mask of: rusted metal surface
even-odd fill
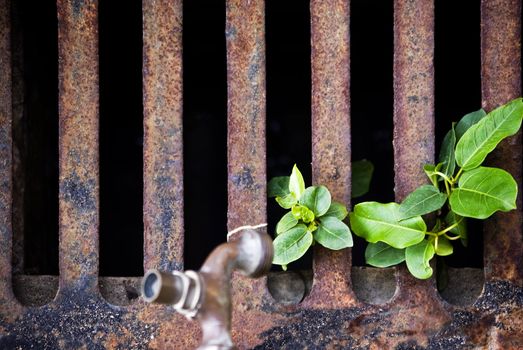
[[[500,0],[488,1],[482,0],[481,5],[481,43],[482,103],[484,108],[488,111],[521,95],[521,0]],[[484,256],[486,279],[492,280],[502,279],[523,286],[523,249],[522,234],[523,224],[522,211],[523,203],[520,189],[517,199],[518,210],[496,214],[485,223],[484,248]],[[502,142],[489,158],[489,164],[503,168],[510,172],[516,179],[519,188],[522,189],[522,138],[520,130],[518,134]]]
[[[396,201],[401,202],[408,194],[419,186],[427,182],[422,165],[434,162],[434,5],[432,1],[422,0],[394,0],[394,127],[393,133],[394,141],[395,185]],[[392,307],[398,308],[397,322],[408,322],[410,329],[424,329],[424,332],[436,332],[450,318],[439,298],[433,278],[425,281],[418,280],[409,273],[405,266],[401,265],[397,270],[397,291],[391,302]],[[417,334],[415,338],[422,339],[422,334]]]
[[[98,152],[98,51],[97,0],[77,1],[60,0],[57,4],[58,13],[59,67],[59,226],[60,243],[59,248],[60,294],[69,288],[89,289],[93,291],[97,289],[98,264],[98,211],[99,207]]]
[[[326,185],[332,192],[333,199],[350,206],[351,162],[350,139],[350,97],[349,22],[349,1],[341,0],[317,1],[313,0],[311,4],[311,46],[312,112],[312,171],[313,183]],[[351,258],[350,249],[333,252],[317,245],[314,251],[314,281],[311,293],[305,302],[311,306],[335,308],[348,306],[354,304],[354,296],[350,289],[351,281],[350,274]]]
[[[182,122],[182,0],[161,0],[159,1],[143,1],[143,92],[144,114],[144,269],[156,267],[165,270],[183,269],[183,145]]]
[[[98,249],[98,151],[97,2],[93,0],[58,1],[60,53],[60,291],[55,301],[41,307],[21,307],[12,296],[10,262],[11,226],[11,87],[8,0],[0,0],[0,169],[1,175],[0,206],[0,349],[31,349],[188,349],[196,347],[201,337],[200,329],[166,306],[145,305],[139,300],[126,307],[111,305],[101,297],[97,287]],[[512,224],[504,217],[499,223],[513,226],[509,233],[495,231],[502,243],[486,251],[487,279],[482,295],[469,307],[450,305],[439,298],[433,281],[416,281],[404,269],[397,272],[396,296],[386,304],[372,305],[356,299],[351,287],[349,251],[336,254],[319,252],[315,257],[313,293],[297,306],[278,304],[267,291],[264,278],[253,282],[237,275],[233,278],[233,306],[232,337],[240,349],[335,349],[469,349],[474,348],[523,349],[523,291],[520,284],[521,223]],[[179,270],[183,263],[181,84],[181,0],[143,1],[144,31],[144,174],[145,266]],[[266,220],[264,1],[228,0],[227,7],[228,144],[229,230],[244,224],[260,224]],[[313,181],[329,185],[335,199],[350,203],[349,42],[349,2],[340,0],[311,1],[312,36],[313,122]],[[433,43],[434,27],[433,2],[424,0],[395,0],[395,128],[396,192],[398,201],[425,180],[420,166],[434,159]],[[499,0],[483,3],[483,95],[487,110],[520,94],[519,38],[521,1]],[[520,179],[520,151],[505,145],[505,158],[497,159]],[[507,273],[493,265],[499,261],[509,264]]]
[[[265,42],[264,0],[245,1],[239,0],[228,0],[226,4],[227,83],[228,89],[228,230],[245,225],[253,225],[266,222],[266,142],[265,138],[266,120]]]
[[[10,5],[10,1],[6,0],[1,0],[0,3],[0,305],[7,305],[16,302],[13,296],[11,285],[11,260],[12,238],[12,216],[11,212],[12,204],[12,104],[11,87],[12,87],[11,76]]]
[[[24,202],[25,198],[24,193],[26,188],[24,178],[26,166],[22,160],[27,148],[27,136],[23,127],[25,107],[24,101],[25,99],[25,83],[23,78],[24,52],[23,45],[24,39],[20,18],[20,2],[12,2],[11,7],[12,18],[11,23],[12,89],[12,160],[13,164],[12,187],[12,229],[13,233],[12,250],[12,261],[13,275],[22,274],[25,267],[24,247]]]

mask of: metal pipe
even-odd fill
[[[190,318],[197,318],[202,326],[203,338],[199,349],[235,349],[230,333],[231,327],[231,279],[233,271],[237,270],[247,277],[256,278],[265,275],[271,267],[273,256],[273,247],[271,238],[267,234],[250,229],[238,232],[239,239],[222,244],[213,250],[198,272],[188,270],[184,272],[174,271],[170,273],[162,272],[155,269],[147,271],[142,282],[142,297],[146,302],[172,305],[179,312]]]

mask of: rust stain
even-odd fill
[[[434,5],[433,1],[417,0],[394,0],[394,125],[393,134],[395,173],[395,195],[398,202],[402,201],[406,195],[427,181],[422,165],[434,162]],[[397,287],[395,295],[388,305],[398,313],[395,324],[406,330],[423,329],[426,334],[434,333],[451,320],[447,306],[438,295],[434,278],[424,281],[413,278],[404,264],[396,269],[396,279]],[[425,337],[419,334],[412,339],[419,341]]]
[[[310,3],[311,23],[311,42],[312,116],[312,171],[313,183],[322,183],[330,189],[334,200],[350,205],[351,162],[350,95],[349,18],[350,6],[349,1],[339,0],[318,1],[314,0]],[[355,297],[351,289],[351,280],[350,275],[351,257],[350,248],[339,251],[332,251],[316,246],[314,250],[314,281],[310,296],[304,301],[307,306],[328,308],[345,307],[355,305]]]
[[[158,1],[142,1],[143,17],[143,94],[144,116],[144,210],[144,269],[154,268],[167,270],[181,270],[183,266],[183,146],[182,119],[182,0],[162,0]]]
[[[74,286],[80,288],[97,289],[98,262],[98,175],[99,171],[98,152],[98,105],[98,30],[97,1],[91,0],[76,2],[62,0],[57,3],[58,17],[59,65],[59,223],[60,245],[59,249],[60,273],[60,290]]]
[[[521,0],[500,0],[488,1],[482,0],[481,5],[481,58],[482,92],[483,107],[488,111],[521,95]],[[523,219],[522,210],[523,206],[521,189],[518,194],[517,203],[518,209],[507,213],[496,214],[485,223],[484,245],[485,249],[484,256],[486,280],[502,279],[511,281],[523,286],[523,246],[522,237]],[[502,142],[488,159],[489,164],[503,168],[511,173],[515,178],[520,189],[522,188],[522,135],[521,131],[514,136]]]
[[[245,1],[241,0],[228,0],[226,4],[227,81],[228,87],[228,226],[230,230],[243,225],[253,225],[266,222],[266,151],[265,130],[266,117],[265,42],[265,12],[263,0]]]
[[[11,72],[9,34],[9,0],[0,0],[0,171],[3,175],[0,190],[0,277],[0,348],[79,349],[188,349],[196,347],[202,334],[196,322],[189,322],[169,307],[136,302],[126,307],[109,305],[97,291],[98,244],[98,109],[97,4],[95,0],[59,1],[60,79],[60,293],[54,301],[45,306],[21,308],[12,295],[10,261],[11,227]],[[370,305],[357,300],[351,291],[349,251],[335,254],[320,252],[315,256],[315,286],[309,298],[300,305],[284,306],[277,303],[267,291],[265,278],[253,281],[235,274],[233,281],[233,338],[240,349],[297,349],[301,348],[412,349],[521,348],[523,344],[522,329],[523,292],[520,281],[521,251],[516,238],[521,236],[521,225],[504,218],[500,222],[511,227],[509,234],[503,234],[502,243],[486,253],[488,278],[482,296],[470,307],[453,307],[439,299],[433,280],[416,281],[402,267],[397,273],[398,293],[392,301],[384,305]],[[182,269],[183,225],[181,94],[181,0],[143,1],[144,25],[144,105],[145,121],[144,218],[146,222],[145,266]],[[227,5],[227,42],[229,97],[229,228],[266,221],[264,1],[228,0]],[[348,1],[335,0],[311,1],[313,53],[313,181],[324,183],[334,190],[333,197],[349,204],[350,158]],[[421,0],[395,0],[395,119],[396,193],[399,200],[424,181],[420,165],[433,160],[433,3]],[[485,107],[489,109],[520,93],[520,65],[519,46],[512,40],[519,39],[521,2],[514,0],[502,2],[483,3],[483,90]],[[512,167],[521,167],[521,152],[505,152],[510,159],[495,158]],[[494,58],[497,41],[508,39],[507,43],[499,43],[499,58],[508,59],[507,68],[499,69]],[[494,266],[494,257],[514,267],[504,273]]]
[[[10,8],[10,1],[6,0],[0,0],[0,304],[5,305],[15,302],[11,287],[12,216],[11,217],[12,203],[12,118],[11,73]]]
[[[432,1],[418,0],[411,1],[403,0],[395,0],[394,5],[394,136],[395,192],[397,201],[402,201],[405,196],[426,181],[422,168],[424,164],[432,163],[434,159],[434,67],[433,63],[434,53],[434,6]]]

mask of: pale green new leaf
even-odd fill
[[[417,244],[412,246],[407,247],[405,251],[405,255],[407,267],[411,274],[415,277],[419,279],[427,279],[432,276],[433,270],[430,265],[430,261],[433,257],[435,253],[434,246],[428,240],[423,240]]]
[[[457,164],[465,170],[471,170],[481,165],[485,158],[503,139],[516,133],[520,128],[523,116],[523,103],[521,97],[492,111],[485,117],[468,129],[458,142],[456,147],[455,154]]]
[[[456,140],[458,141],[463,135],[470,127],[478,122],[482,119],[487,115],[485,111],[481,108],[480,110],[466,114],[457,124],[455,128]]]
[[[301,196],[305,190],[305,186],[303,176],[295,164],[293,167],[289,182],[289,191],[294,194],[297,199],[300,199]]]
[[[298,259],[303,256],[311,245],[313,240],[312,234],[308,231],[306,225],[300,224],[295,227],[277,236],[273,242],[274,252],[273,264],[280,265],[286,265]]]
[[[270,180],[268,184],[268,196],[269,198],[274,197],[284,197],[288,195],[289,193],[289,183],[290,177],[288,176],[281,176],[279,177],[275,177]]]
[[[373,165],[370,161],[363,159],[352,163],[352,185],[351,189],[352,193],[352,198],[356,198],[362,196],[368,192],[374,169]]]
[[[325,247],[333,250],[337,250],[353,246],[353,242],[350,230],[348,226],[344,223],[338,219],[333,217],[323,217],[320,219],[320,223],[317,230],[315,231],[314,238],[318,243]]]
[[[453,176],[455,168],[455,152],[454,152],[456,144],[456,135],[453,123],[451,130],[449,130],[443,140],[439,156],[439,162],[443,164],[441,171],[443,173],[449,177]]]
[[[304,206],[300,205],[296,205],[292,207],[291,212],[291,213],[295,219],[305,221],[303,222],[308,223],[312,222],[315,218],[314,214],[311,210]]]
[[[443,206],[447,199],[447,195],[441,192],[435,187],[431,185],[424,185],[417,188],[416,190],[409,194],[401,204],[399,210],[400,219],[406,219],[412,217],[429,213],[439,209]]]
[[[282,197],[278,196],[276,197],[276,201],[281,207],[285,209],[289,209],[293,207],[297,202],[297,201],[296,197],[294,193],[288,193],[286,196]]]
[[[450,211],[447,215],[445,219],[447,226],[451,226],[457,222],[458,224],[457,226],[450,230],[450,232],[454,234],[459,236],[460,238],[461,243],[466,247],[468,244],[468,236],[467,229],[466,218],[463,217],[458,215],[451,211]]]
[[[324,215],[328,210],[331,204],[331,194],[325,186],[309,186],[303,193],[299,201],[299,203],[305,206],[311,210],[317,218],[318,217]]]
[[[458,187],[453,190],[449,201],[452,211],[460,216],[484,219],[490,216],[497,211],[509,211],[516,208],[517,184],[511,175],[507,172],[498,168],[480,167],[469,171],[464,172],[459,181]]]
[[[382,242],[375,243],[368,243],[365,253],[365,259],[367,263],[372,266],[384,268],[399,264],[405,260],[405,249],[398,249],[394,248],[387,244]]]
[[[452,244],[448,239],[443,236],[439,236],[438,239],[438,243],[436,247],[435,245],[435,253],[440,256],[447,256],[452,254],[453,252],[453,248]]]
[[[342,204],[338,202],[332,202],[329,208],[325,214],[321,217],[334,217],[340,220],[341,220],[345,219],[348,214],[347,208]]]
[[[427,229],[426,225],[420,215],[412,218],[400,221],[399,204],[395,203],[390,203],[384,204],[376,202],[364,202],[354,206],[354,212],[349,214],[351,227],[354,233],[372,243],[380,241],[384,242],[398,249],[413,245],[423,240]]]
[[[289,230],[294,227],[298,224],[298,220],[293,216],[292,212],[289,212],[283,216],[277,224],[276,227],[276,233],[279,234],[283,233]]]
[[[439,163],[435,166],[431,164],[427,164],[423,166],[424,171],[435,187],[438,188],[438,180],[439,174],[438,176],[437,172],[440,172],[443,165],[443,163]]]

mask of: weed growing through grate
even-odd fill
[[[467,245],[467,218],[486,219],[499,210],[505,212],[516,209],[517,184],[511,174],[502,169],[482,166],[486,157],[504,139],[517,133],[521,126],[523,115],[523,98],[518,98],[494,110],[488,114],[482,109],[465,115],[458,123],[453,123],[451,130],[444,137],[437,165],[428,164],[423,167],[432,184],[420,186],[406,197],[402,203],[363,202],[356,205],[350,215],[343,204],[332,201],[330,193],[325,186],[312,186],[305,188],[303,178],[297,167],[293,168],[291,176],[273,178],[268,185],[268,195],[275,198],[280,207],[291,210],[281,218],[277,225],[274,243],[275,253],[273,263],[279,265],[285,270],[287,264],[300,258],[316,242],[329,249],[337,250],[353,246],[350,228],[343,222],[348,214],[352,231],[369,242],[365,252],[366,263],[376,267],[389,267],[405,261],[408,269],[413,276],[420,279],[430,278],[434,272],[429,262],[435,255],[446,256],[453,254],[453,241],[460,240],[463,245]],[[353,197],[362,195],[367,192],[372,174],[372,164],[366,160],[353,163]],[[429,231],[423,215],[431,214],[436,216],[435,226]]]
[[[336,250],[352,247],[353,243],[350,228],[342,221],[348,216],[348,211],[344,204],[332,200],[329,190],[324,186],[312,186],[305,188],[303,177],[295,164],[291,175],[272,178],[268,185],[268,197],[275,197],[276,201],[281,207],[290,211],[281,218],[276,227],[276,237],[274,241],[274,258],[273,263],[281,266],[285,271],[288,264],[299,259],[316,242],[329,249]],[[364,195],[368,190],[373,171],[373,165],[368,161],[362,160],[353,163],[353,182],[352,186],[354,198]]]
[[[464,116],[459,122],[454,124],[443,140],[437,165],[425,165],[424,170],[432,184],[421,186],[408,195],[401,204],[393,203],[364,202],[356,205],[350,215],[350,225],[355,234],[369,241],[365,254],[366,262],[375,267],[389,267],[405,261],[411,274],[420,279],[426,279],[432,276],[433,271],[429,262],[435,255],[446,256],[453,253],[452,241],[460,240],[463,245],[467,245],[466,218],[485,219],[498,211],[508,211],[516,209],[517,185],[511,174],[502,169],[482,166],[486,157],[503,139],[516,133],[520,128],[523,116],[523,99],[518,98],[486,114],[482,109]],[[429,231],[422,215],[436,213],[436,225]]]

